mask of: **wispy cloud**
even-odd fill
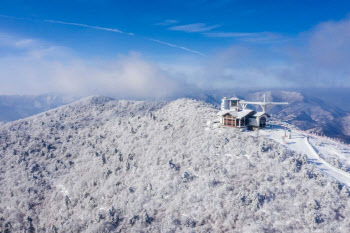
[[[209,37],[218,38],[236,38],[242,41],[251,42],[258,42],[263,43],[278,42],[286,40],[282,35],[276,33],[266,32],[255,32],[251,33],[231,32],[207,32],[202,34]]]
[[[182,25],[177,26],[173,26],[168,29],[171,30],[176,31],[191,32],[203,32],[210,31],[213,29],[220,27],[220,25],[215,25],[209,26],[203,23],[196,23],[192,24]]]
[[[4,35],[0,33],[0,50],[11,48],[10,53],[0,53],[0,94],[34,94],[59,91],[71,93],[114,95],[121,98],[160,98],[183,94],[187,82],[187,88],[198,87],[202,89],[224,88],[237,86],[250,88],[275,87],[350,87],[350,68],[348,64],[350,57],[349,33],[350,19],[340,21],[322,23],[313,29],[301,34],[286,44],[273,44],[269,46],[253,46],[249,44],[239,45],[219,51],[217,55],[211,55],[201,59],[175,61],[161,66],[134,55],[121,57],[117,59],[109,58],[102,60],[91,60],[87,58],[80,57],[68,48],[58,47],[34,38],[21,38],[10,35]],[[240,33],[230,35],[235,38],[257,40],[260,33]],[[149,40],[200,55],[205,55],[199,52],[159,40],[145,38]]]
[[[0,17],[4,18],[15,19],[21,19],[22,20],[26,18],[23,18],[17,17],[5,15],[0,14]]]
[[[59,24],[72,25],[81,27],[90,28],[98,30],[102,30],[107,31],[121,33],[126,33],[118,29],[113,28],[109,28],[97,26],[93,26],[84,24],[77,23],[67,22],[52,20],[43,20],[46,22]],[[132,33],[128,33],[126,34],[133,35],[133,33]]]
[[[243,37],[249,37],[258,36],[262,34],[260,33],[248,33],[230,32],[209,32],[207,33],[202,33],[205,35],[211,37],[222,38],[226,38]]]
[[[178,22],[179,21],[175,20],[167,19],[169,20],[165,20],[161,22],[154,24],[157,25],[166,26],[178,23]]]
[[[102,27],[98,26],[94,26],[85,24],[70,22],[61,21],[53,20],[42,20],[42,21],[55,24],[60,24],[76,26],[80,27],[91,28],[93,29],[106,31],[113,32],[130,35],[130,36],[134,36],[134,34],[132,33],[127,33],[120,30],[119,29]],[[158,40],[153,39],[149,39],[149,40],[153,41],[169,46],[176,48],[193,53],[204,56],[206,55],[202,53],[188,48],[165,42]],[[0,17],[4,17],[9,18],[23,20],[32,20],[30,19],[20,18],[4,15],[0,15]],[[167,20],[162,23],[164,23],[171,24],[176,23],[179,21],[173,20]],[[26,44],[30,43],[30,41],[21,41],[23,42],[19,42],[18,46],[23,46]],[[0,36],[0,43],[1,41],[2,40]],[[148,39],[149,38],[142,38],[144,39]]]
[[[189,49],[185,47],[180,46],[166,42],[154,39],[149,39],[149,40],[159,43],[172,47],[173,47],[187,51],[193,53],[198,54],[203,56],[207,56],[206,55],[200,52],[193,50]]]

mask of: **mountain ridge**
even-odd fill
[[[306,157],[286,149],[281,145],[269,139],[244,133],[234,129],[214,128],[209,123],[216,119],[216,109],[208,103],[191,99],[181,99],[168,103],[140,101],[107,100],[103,97],[93,97],[48,112],[0,126],[0,170],[1,174],[0,185],[0,221],[3,231],[65,232],[70,231],[108,232],[133,231],[158,232],[194,231],[261,231],[268,229],[278,231],[316,231],[333,232],[349,225],[347,202],[350,193],[346,187],[326,177],[307,162]]]

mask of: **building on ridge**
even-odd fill
[[[289,103],[283,102],[266,102],[265,94],[262,102],[256,102],[241,100],[237,97],[229,98],[223,97],[221,104],[221,110],[216,114],[220,116],[220,122],[222,126],[234,127],[239,128],[258,129],[266,127],[267,122],[270,115],[266,113],[266,106],[271,105],[284,105]],[[259,112],[246,108],[248,104],[253,104],[260,105],[263,111]]]

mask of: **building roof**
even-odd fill
[[[240,111],[230,110],[223,110],[218,112],[217,115],[223,116],[227,114],[231,114],[230,115],[235,117],[239,119],[240,119],[255,111],[249,109],[245,109]]]
[[[252,116],[255,117],[261,117],[263,115],[267,115],[265,116],[270,117],[270,115],[264,112],[257,112]]]
[[[233,97],[229,98],[229,100],[240,100],[240,99],[236,97]]]

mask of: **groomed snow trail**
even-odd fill
[[[350,173],[342,170],[330,164],[320,157],[313,145],[310,144],[309,138],[310,136],[305,132],[294,130],[292,130],[292,135],[291,139],[288,138],[289,134],[287,132],[287,138],[284,138],[284,130],[281,126],[277,125],[273,125],[272,129],[264,129],[259,131],[259,134],[265,137],[270,138],[284,145],[288,148],[294,151],[307,155],[309,162],[313,163],[320,170],[333,178],[349,187],[350,187]],[[325,148],[330,152],[335,149],[329,145],[325,141]]]
[[[306,155],[311,159],[313,156],[316,162],[317,161],[315,165],[320,169],[337,180],[343,183],[349,187],[350,187],[350,174],[346,172],[331,165],[321,158],[310,143],[307,137],[305,137],[305,143],[307,146],[310,152]]]

